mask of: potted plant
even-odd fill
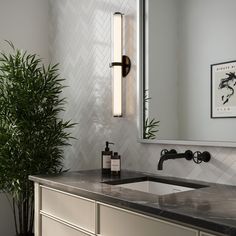
[[[33,184],[28,179],[29,175],[57,173],[61,171],[63,163],[63,146],[70,144],[68,142],[71,137],[70,133],[68,129],[75,125],[69,121],[64,121],[59,118],[59,113],[64,110],[65,98],[61,98],[61,93],[63,88],[62,81],[58,73],[58,65],[55,65],[46,67],[42,64],[42,60],[35,54],[31,54],[15,49],[12,43],[8,42],[13,50],[11,54],[3,53],[0,54],[0,190],[6,193],[12,206],[14,217],[16,236],[33,236],[34,208]]]

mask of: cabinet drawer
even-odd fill
[[[47,187],[41,186],[42,201],[41,202],[41,212],[48,214],[71,224],[75,225],[75,226],[93,233],[95,232],[95,203],[94,201],[83,198],[70,194],[60,191],[52,189]]]
[[[217,236],[215,235],[203,232],[200,232],[200,236]]]
[[[54,236],[52,235],[59,236],[88,236],[90,235],[85,233],[70,227],[54,220],[44,216],[42,216],[42,236]]]
[[[181,226],[171,223],[149,217],[139,214],[117,208],[111,207],[107,205],[99,204],[99,212],[98,210],[99,218],[99,231],[100,235],[105,236],[125,236],[129,235],[142,236],[164,236],[162,235],[169,236],[198,236],[198,231]]]

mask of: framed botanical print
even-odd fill
[[[211,118],[231,118],[236,117],[236,61],[228,61],[230,62],[225,62],[211,65]]]

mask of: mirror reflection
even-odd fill
[[[143,126],[143,139],[171,140],[210,141],[236,141],[236,133],[234,129],[236,126],[236,119],[232,112],[236,106],[236,94],[231,90],[236,84],[234,80],[228,80],[227,85],[220,89],[219,86],[223,79],[227,79],[230,73],[235,73],[235,69],[232,64],[228,63],[236,60],[236,33],[235,29],[236,17],[236,0],[144,0],[144,32],[145,36],[144,45],[144,63]],[[212,115],[212,108],[223,110],[218,110],[220,115]],[[225,103],[230,93],[230,102]],[[219,73],[220,68],[225,68]],[[213,68],[213,74],[210,73]]]

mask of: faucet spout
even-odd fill
[[[193,155],[192,151],[188,150],[184,153],[178,153],[174,150],[170,150],[170,151],[161,152],[161,156],[159,161],[158,164],[157,169],[159,170],[163,170],[163,165],[164,161],[171,159],[178,159],[185,158],[187,160],[192,160],[193,156]]]
[[[160,159],[158,163],[158,168],[156,169],[160,170],[163,170],[163,164],[166,159],[167,161],[166,155],[163,155]]]

